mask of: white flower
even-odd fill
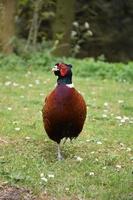
[[[48,174],[49,179],[50,178],[54,178],[54,174]]]
[[[5,81],[5,86],[9,86],[11,83],[11,81],[7,81],[6,83]]]
[[[105,170],[107,167],[105,166],[101,169]]]
[[[14,82],[13,85],[15,87],[16,87],[20,84]]]
[[[129,121],[129,117],[125,116],[121,117],[122,116],[116,116],[116,119],[120,120],[120,124],[118,125],[122,125],[122,123],[126,123],[124,122]]]
[[[92,140],[87,139],[86,142],[90,142]]]
[[[35,82],[37,85],[40,84],[40,80],[35,80]]]
[[[14,121],[11,123],[15,124],[18,124],[18,121]]]
[[[27,140],[29,140],[32,139],[28,136],[24,138]]]
[[[120,104],[124,103],[124,101],[122,100],[118,100],[119,105]]]
[[[88,30],[87,33],[89,36],[93,36],[93,32],[90,30]]]
[[[106,102],[105,101],[104,106],[108,106],[108,102]]]
[[[41,172],[40,177],[44,177],[44,174],[42,173]]]
[[[33,84],[29,84],[29,87],[33,87]]]
[[[115,118],[119,120],[123,119],[122,118],[121,116],[116,116]]]
[[[103,119],[104,118],[107,118],[107,115],[106,114],[102,114]]]
[[[10,107],[6,108],[10,111],[12,110],[12,107]]]
[[[95,142],[99,145],[101,145],[103,143],[100,141]]]
[[[77,32],[75,31],[71,31],[71,37],[74,38],[77,34]]]
[[[122,117],[126,120],[129,120],[129,117],[125,116]]]
[[[76,156],[76,160],[80,162],[84,159],[78,156]]]
[[[120,121],[121,123],[125,123],[126,121],[123,117]]]
[[[90,27],[89,23],[87,22],[86,21],[84,25],[86,29],[89,29]]]
[[[16,131],[20,131],[20,128],[18,127],[15,128]]]
[[[77,21],[74,21],[73,24],[73,26],[78,27],[79,27],[79,25]]]
[[[90,172],[89,174],[90,176],[94,176],[94,172]]]
[[[45,183],[46,181],[47,183],[48,179],[44,177],[41,177],[41,181],[42,179]]]
[[[102,110],[105,112],[108,112],[108,110],[106,109]]]
[[[121,165],[116,165],[117,170],[118,169],[121,169],[122,168]]]
[[[77,45],[75,45],[75,49],[78,50],[80,49],[80,47],[77,43]]]
[[[129,152],[131,151],[131,148],[129,146],[126,151]]]
[[[119,144],[121,145],[119,146],[124,147],[124,144],[122,143]]]
[[[49,180],[45,177],[44,178],[44,174],[42,173],[40,174],[41,180],[42,180],[46,182]]]
[[[85,34],[86,37],[89,37],[93,35],[92,31],[91,30],[87,30]]]
[[[96,152],[93,151],[89,153],[93,154]]]
[[[44,96],[44,93],[40,93],[40,96]]]

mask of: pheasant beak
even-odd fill
[[[52,69],[52,72],[59,71],[58,67],[57,66],[56,64]]]

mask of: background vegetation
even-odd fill
[[[132,177],[133,171],[132,167],[133,161],[133,131],[132,127],[133,121],[133,100],[132,96],[133,90],[133,9],[133,0],[66,0],[0,0],[0,86],[1,90],[0,97],[0,187],[0,199],[25,200],[102,200],[129,200],[133,199],[133,184]],[[53,88],[56,82],[56,77],[52,76],[50,68],[58,62],[63,62],[73,64],[73,81],[77,90],[81,92],[85,99],[88,111],[84,129],[80,136],[72,144],[68,142],[61,147],[65,158],[61,163],[56,160],[56,144],[49,140],[43,128],[41,112],[45,97]]]
[[[127,63],[129,64],[119,63],[112,63],[104,62],[101,57],[101,59],[96,60],[93,58],[76,59],[74,58],[58,57],[52,56],[50,52],[47,50],[45,51],[32,53],[21,56],[21,57],[15,54],[12,54],[8,56],[0,55],[0,68],[2,68],[6,70],[17,70],[21,71],[25,70],[40,70],[43,72],[49,72],[54,64],[61,61],[62,62],[71,63],[73,66],[73,71],[74,75],[82,77],[90,77],[102,79],[112,79],[121,82],[132,82],[133,80],[133,62],[131,61]]]
[[[11,52],[14,50],[19,56],[23,51],[42,50],[54,46],[53,54],[59,56],[93,57],[97,58],[102,55],[107,61],[128,61],[133,59],[133,25],[132,27],[133,19],[133,4],[132,0],[90,0],[89,2],[86,0],[81,0],[77,1],[73,0],[64,1],[60,0],[39,0],[35,1],[31,0],[18,0],[20,1],[12,0],[0,0],[0,7],[0,48],[2,52]]]

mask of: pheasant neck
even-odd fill
[[[72,84],[72,77],[58,77],[57,81],[57,85],[63,84],[67,85]]]

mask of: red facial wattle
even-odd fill
[[[62,77],[63,75],[63,77],[67,74],[68,70],[66,67],[61,67],[60,71],[61,75]]]
[[[60,75],[63,77],[67,75],[68,71],[69,71],[68,66],[67,66],[63,63],[57,63],[52,70],[53,72],[60,71]]]

